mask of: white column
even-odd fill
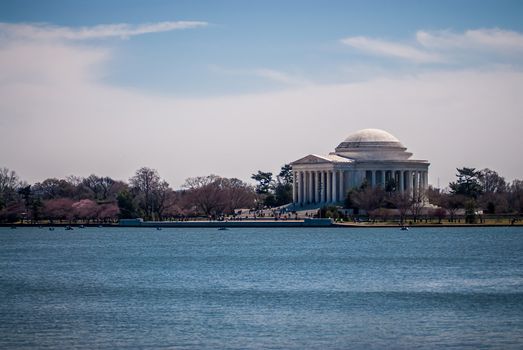
[[[293,203],[297,203],[298,199],[297,182],[297,172],[295,171],[293,171]]]
[[[311,203],[312,201],[312,171],[308,171],[307,174],[307,203]]]
[[[345,199],[345,193],[344,189],[345,179],[344,172],[345,171],[341,170],[339,172],[339,198],[340,201],[344,201]]]
[[[306,171],[302,171],[302,204],[306,204],[307,200],[307,175]]]
[[[326,172],[322,171],[320,173],[320,202],[323,203],[325,202],[325,173]]]
[[[402,170],[400,170],[399,183],[400,192],[403,193],[405,189],[404,188],[404,171]]]
[[[332,178],[333,176],[332,183],[332,202],[337,202],[338,198],[337,193],[337,172],[338,171],[334,170],[332,172]]]
[[[371,188],[375,188],[376,186],[376,170],[371,170],[371,177],[372,181]]]
[[[302,171],[302,204],[305,204],[307,200],[307,196],[306,177],[306,171]]]
[[[326,179],[327,177],[326,186],[326,195],[327,197],[326,202],[328,202],[330,203],[332,199],[331,194],[331,173],[330,171],[326,171]]]
[[[298,186],[298,194],[297,192],[298,198],[298,204],[301,204],[302,197],[301,194],[301,171],[298,171],[297,174],[298,179],[297,179],[296,183]]]
[[[419,172],[416,170],[414,173],[414,183],[413,187],[414,189],[414,193],[418,193],[419,189]]]
[[[407,180],[408,180],[407,184],[408,188],[411,193],[413,192],[413,174],[412,170],[409,170],[407,173]]]
[[[298,188],[297,186],[298,192],[298,203],[301,204],[303,203],[303,195],[302,186],[303,182],[302,177],[303,179],[303,174],[301,171],[297,173],[298,175],[298,184],[297,182]]]
[[[308,171],[304,171],[304,185],[303,190],[304,196],[304,204],[307,204],[309,200],[308,191],[308,185],[309,181],[308,176]]]
[[[390,177],[391,181],[393,180],[395,184],[397,190],[398,186],[399,186],[397,181],[396,180],[396,170],[390,170]]]
[[[385,170],[381,170],[382,177],[381,178],[381,186],[383,190],[385,187],[385,176],[386,172]]]
[[[314,202],[317,203],[319,202],[319,195],[320,185],[319,172],[317,171],[315,172],[314,173],[315,181],[314,198]]]

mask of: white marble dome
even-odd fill
[[[404,146],[401,143],[396,137],[389,133],[383,130],[379,129],[362,129],[348,136],[344,141],[344,143],[350,143],[354,146],[360,146],[384,144],[391,144],[398,145],[402,147]]]
[[[406,147],[393,135],[383,130],[377,129],[362,129],[350,135],[341,143],[336,148],[334,153],[337,155],[353,159],[359,159],[404,160],[409,158],[412,154],[406,151]]]

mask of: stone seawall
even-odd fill
[[[334,225],[331,219],[305,219],[303,220],[253,220],[231,221],[151,221],[127,220],[121,220],[119,226],[124,227],[179,227],[190,228],[188,227],[201,228],[207,227],[216,228],[225,227],[229,228],[236,227],[312,227],[329,227]]]

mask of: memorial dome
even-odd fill
[[[383,130],[377,129],[362,129],[348,136],[335,150],[335,154],[354,159],[395,159],[399,160],[404,159],[408,159],[412,154],[406,151],[406,147],[393,135]]]
[[[362,129],[350,135],[345,139],[343,143],[351,144],[349,146],[353,147],[368,146],[393,146],[404,147],[401,143],[396,137],[389,133],[383,130],[379,129]]]

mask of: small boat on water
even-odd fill
[[[401,229],[403,231],[407,231],[410,229],[406,226],[402,226]]]
[[[160,227],[156,227],[156,230],[162,230],[162,228]]]
[[[53,227],[49,227],[49,231],[53,231],[56,229]]]
[[[218,230],[228,230],[228,228],[224,227],[219,227]]]
[[[72,227],[68,225],[68,226],[65,227],[65,230],[73,230],[73,228]]]

